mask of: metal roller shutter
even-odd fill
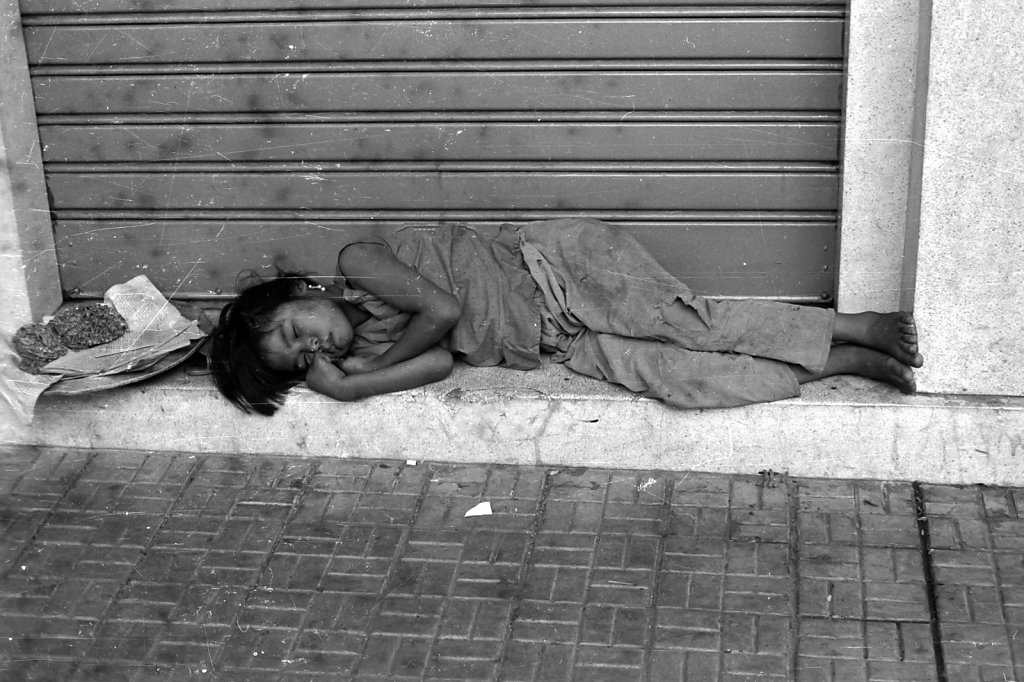
[[[163,290],[182,298],[214,298],[231,294],[239,270],[270,267],[280,259],[329,271],[333,262],[332,232],[344,223],[514,222],[583,214],[627,225],[675,273],[700,293],[722,296],[758,296],[829,303],[834,293],[845,0],[749,1],[363,0],[119,0],[21,0],[63,288],[69,298],[97,296],[114,283],[144,272]]]

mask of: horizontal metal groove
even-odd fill
[[[704,18],[741,21],[783,19],[843,19],[847,11],[844,6],[760,7],[683,7],[661,6],[633,7],[583,7],[570,5],[565,7],[505,8],[496,7],[455,9],[450,8],[320,10],[263,12],[253,11],[114,13],[27,14],[22,16],[22,24],[27,27],[44,26],[121,25],[219,23],[262,23],[305,22],[312,23],[376,21],[409,21],[533,19],[560,19],[579,20],[607,18],[630,19],[673,18]]]
[[[291,124],[433,123],[455,124],[464,123],[602,123],[607,124],[650,123],[720,123],[724,125],[738,125],[776,122],[812,125],[834,125],[842,120],[841,112],[801,111],[769,111],[747,112],[721,111],[654,111],[638,110],[626,112],[608,111],[480,112],[408,111],[355,112],[188,113],[88,114],[42,114],[37,117],[37,125],[45,127],[71,125],[121,126],[126,125],[208,125],[236,124],[240,125]]]
[[[797,295],[749,296],[745,295],[739,296],[706,295],[706,298],[721,300],[752,300],[775,301],[789,303],[810,305],[812,304],[823,305],[831,301],[831,295]]]
[[[181,75],[185,76],[216,75],[265,74],[277,78],[319,73],[357,73],[361,74],[420,73],[439,75],[490,73],[501,74],[528,73],[548,73],[556,76],[568,72],[606,76],[621,73],[651,72],[722,73],[768,73],[789,72],[829,74],[843,72],[843,59],[775,60],[768,59],[756,60],[719,59],[681,60],[676,59],[610,60],[596,58],[584,60],[503,60],[339,61],[312,62],[308,61],[196,63],[149,63],[140,65],[96,64],[30,66],[30,76],[35,77],[80,77],[117,78],[141,76]]]
[[[177,173],[216,174],[245,173],[279,174],[288,173],[299,175],[324,173],[335,174],[358,173],[488,173],[537,175],[546,173],[639,174],[833,174],[838,173],[838,164],[822,162],[759,162],[715,161],[694,162],[632,161],[583,162],[538,160],[534,161],[421,161],[251,162],[247,161],[209,162],[193,161],[138,163],[113,162],[109,163],[82,163],[56,162],[47,164],[45,170],[49,174],[173,174]]]
[[[707,294],[706,298],[721,300],[755,300],[776,301],[795,304],[814,305],[825,305],[831,301],[831,296],[826,297],[806,295],[782,296],[759,296],[755,295],[729,296]],[[180,301],[225,302],[235,299],[237,294],[229,293],[211,293],[207,291],[192,291],[181,288],[167,295],[168,299]],[[102,289],[85,289],[77,288],[65,294],[67,298],[73,300],[101,299],[105,295]]]
[[[632,214],[616,221],[616,225],[630,227],[664,229],[666,221],[681,228],[712,227],[717,230],[763,228],[769,230],[787,228],[816,229],[833,229],[836,225],[834,221],[782,220],[771,219],[753,220],[704,220],[671,218],[659,220],[648,216],[641,220]],[[197,222],[215,223],[229,228],[232,223],[246,225],[258,221],[229,219],[197,221],[193,218],[183,218],[171,217],[158,220],[144,220],[135,224],[124,225],[125,220],[113,219],[71,219],[61,214],[60,222],[90,223],[101,225],[94,228],[81,230],[64,238],[69,239],[76,236],[93,234],[109,230],[118,230],[148,227],[155,223],[166,224],[182,223],[189,224]],[[306,225],[327,230],[342,229],[355,224],[366,224],[366,219],[349,219],[344,217],[324,220],[284,218],[262,218],[258,220],[260,226],[274,227]],[[399,226],[419,222],[436,224],[436,215],[425,217],[411,217],[398,220],[374,219],[374,223],[380,226]],[[482,226],[499,225],[508,219],[492,217],[473,219],[472,224]],[[520,219],[525,212],[515,213],[515,219]],[[557,213],[557,217],[576,214]],[[102,226],[108,222],[114,224],[107,226]]]
[[[196,210],[192,209],[156,210],[95,209],[89,210],[59,209],[54,212],[56,221],[146,221],[187,221],[210,220],[228,223],[241,221],[284,222],[302,221],[307,223],[367,221],[398,221],[403,222],[423,220],[434,221],[523,221],[585,216],[617,223],[643,221],[658,223],[715,222],[744,222],[757,225],[775,223],[800,223],[809,226],[836,226],[837,211],[766,211],[634,210],[516,210],[512,209],[454,210],[340,210],[270,209],[248,210],[242,209]]]
[[[820,296],[736,296],[706,295],[706,298],[721,300],[754,300],[777,301],[794,304],[815,305],[824,305],[831,301],[831,296],[824,298]],[[168,295],[168,299],[182,301],[197,301],[210,302],[229,301],[234,299],[237,295],[230,293],[210,293],[206,291],[192,291],[179,289]],[[68,292],[67,298],[73,300],[102,299],[105,293],[100,289],[77,289],[72,292]]]

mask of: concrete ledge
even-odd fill
[[[459,367],[449,379],[424,388],[348,404],[325,400],[306,389],[295,390],[284,409],[271,419],[241,414],[216,395],[208,377],[175,372],[148,383],[85,396],[41,398],[31,429],[0,424],[0,441],[55,446],[189,451],[207,453],[272,453],[294,455],[407,459],[750,473],[769,468],[799,476],[913,480],[954,483],[1024,484],[1024,399],[936,396],[908,396],[849,377],[812,384],[799,399],[726,410],[678,411],[553,365],[534,372]]]

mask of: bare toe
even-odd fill
[[[912,368],[904,364],[893,358],[888,358],[885,364],[885,368],[887,376],[879,377],[884,381],[891,384],[904,393],[911,394],[916,393],[916,379]]]
[[[919,352],[917,329],[913,314],[909,312],[896,313],[899,328],[900,340],[899,345],[901,353],[892,355],[911,367],[923,367],[923,357]]]
[[[857,321],[862,327],[854,342],[880,351],[890,356],[908,367],[921,367],[924,359],[919,350],[917,329],[913,314],[909,312],[879,313],[868,312],[857,315]]]

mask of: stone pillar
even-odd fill
[[[0,263],[0,334],[9,338],[20,325],[30,320],[37,321],[44,315],[54,312],[62,301],[53,234],[46,191],[43,178],[40,148],[36,125],[35,112],[17,0],[0,0],[0,132]]]
[[[843,151],[843,173],[840,251],[837,309],[841,312],[898,309],[901,299],[908,191],[914,142],[912,136],[915,95],[920,0],[853,0],[850,9]]]
[[[934,0],[923,164],[915,310],[920,328],[927,365],[919,373],[919,389],[925,392],[1024,395],[1024,276],[1024,88],[1024,9],[1020,0],[994,0],[990,2],[965,2],[961,0]]]

